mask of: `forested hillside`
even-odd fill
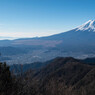
[[[15,72],[10,72],[9,67],[4,63],[0,63],[0,95],[36,95],[94,95],[95,93],[95,66],[94,61],[92,66],[91,62],[92,64],[92,60],[90,63],[90,59],[89,57],[89,61],[85,60],[84,61],[77,59],[75,59],[71,57],[63,58],[64,57],[59,57],[52,60],[52,61],[45,66],[42,67],[37,70],[37,68],[33,70],[34,69],[30,69],[24,72],[20,72],[17,74],[13,73]],[[90,64],[87,64],[88,63]]]

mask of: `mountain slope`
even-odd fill
[[[10,62],[12,65],[14,61],[15,63],[14,62],[15,65],[18,61],[19,60],[19,62],[22,62],[23,58],[25,61],[24,60],[25,64],[28,58],[30,58],[35,62],[39,61],[40,62],[50,60],[55,58],[59,56],[65,57],[69,57],[69,56],[77,58],[82,58],[95,57],[95,26],[95,20],[89,20],[89,21],[78,27],[69,31],[62,33],[45,37],[27,38],[12,40],[11,41],[7,40],[0,41],[0,46],[9,48],[7,47],[11,46],[12,47],[16,47],[17,51],[18,55],[22,56],[21,57],[21,59],[18,59],[15,62],[14,60],[16,60],[16,55],[12,62],[11,60]],[[7,54],[6,52],[8,52],[11,48],[9,49],[5,49],[8,50],[4,53]],[[26,59],[25,58],[24,53],[25,55],[27,54]],[[19,52],[18,51],[21,50],[21,53]],[[29,62],[26,63],[30,63],[30,60]],[[0,50],[1,52],[1,47]],[[16,53],[11,53],[14,54]],[[36,60],[35,58],[36,55]]]
[[[39,85],[39,92],[43,94],[44,95],[94,95],[95,91],[95,84],[94,86],[95,82],[95,67],[87,64],[82,63],[78,60],[70,57],[66,58],[58,58],[54,59],[54,61],[47,66],[43,68],[43,69],[34,75],[34,80],[38,80],[37,81]]]
[[[54,44],[55,47],[57,45],[63,43],[63,45],[67,43],[68,45],[68,42],[72,42],[73,44],[73,41],[75,45],[78,44],[75,42],[79,42],[78,43],[83,45],[82,43],[84,43],[88,45],[94,45],[93,42],[95,41],[94,36],[95,38],[95,31],[94,33],[95,29],[95,20],[90,20],[88,21],[82,25],[76,28],[71,30],[64,33],[57,34],[49,36],[44,37],[28,38],[18,39],[10,41],[6,40],[0,42],[2,42],[1,44],[1,46],[3,42],[6,43],[10,42],[12,46],[13,45],[37,45],[48,46],[49,44],[49,47],[52,47],[52,45],[50,45],[51,43]],[[44,43],[41,43],[42,42]]]
[[[63,77],[65,77],[61,79],[64,80],[66,80],[66,84],[73,84],[73,81],[72,83],[70,82],[72,78],[74,78],[78,76],[78,81],[79,80],[81,80],[79,78],[84,77],[82,76],[86,74],[85,73],[89,72],[92,68],[90,65],[84,64],[81,62],[80,61],[80,60],[75,59],[71,57],[68,57],[64,58],[61,57],[54,59],[50,64],[41,70],[37,76],[39,76],[42,80],[44,76],[45,77],[49,78],[49,76],[52,77],[56,78]]]
[[[45,41],[49,41],[47,42],[49,45],[50,42],[55,41],[55,46],[58,44],[62,44],[63,42],[63,45],[67,43],[68,44],[70,44],[69,42],[73,42],[71,44],[73,44],[74,43],[76,46],[78,41],[78,43],[83,45],[84,42],[86,45],[94,45],[95,46],[93,43],[95,40],[94,36],[95,38],[95,31],[94,33],[95,29],[95,20],[90,20],[81,26],[72,30],[68,31],[67,32],[54,35],[46,37],[43,37],[31,39],[22,40],[18,40],[19,43],[20,41],[22,45],[24,43],[25,45],[25,42],[22,41],[31,42],[30,46],[31,45],[36,45],[38,44],[36,43],[41,41],[44,42],[43,46],[45,43]],[[18,44],[16,40],[15,41],[15,42],[13,43]],[[37,45],[42,45],[41,43]],[[33,40],[34,42],[35,43],[32,42]]]

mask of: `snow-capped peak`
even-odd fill
[[[88,31],[92,30],[95,31],[95,20],[90,20],[88,21],[82,25],[77,28],[77,32],[79,30],[84,30],[82,31],[88,30]]]

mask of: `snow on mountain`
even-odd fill
[[[86,30],[90,31],[94,30],[92,31],[95,32],[95,20],[90,20],[88,21],[82,25],[78,27],[76,31],[86,31]]]

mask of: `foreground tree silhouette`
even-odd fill
[[[11,74],[9,70],[9,67],[5,64],[7,63],[0,63],[0,95],[5,95],[9,93],[10,93],[12,82]]]

